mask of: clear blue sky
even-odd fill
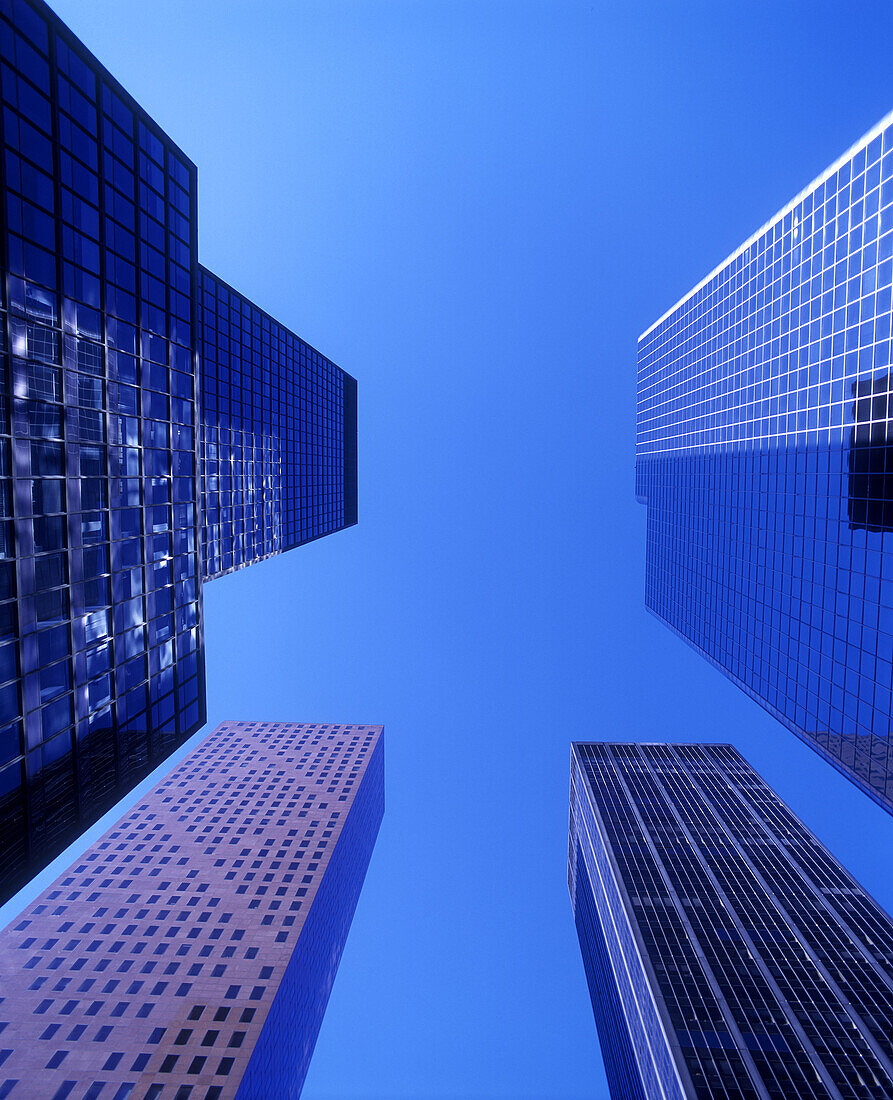
[[[387,743],[387,813],[304,1091],[305,1100],[602,1100],[607,1094],[565,883],[569,743],[573,738],[731,740],[888,908],[893,908],[893,820],[643,611],[644,512],[633,495],[636,335],[893,106],[893,7],[887,2],[611,3],[361,2],[274,0],[56,0],[56,10],[200,167],[200,259],[360,380],[360,525],[205,588],[210,725],[227,718],[385,723]]]

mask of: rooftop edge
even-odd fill
[[[647,336],[725,267],[735,259],[769,229],[786,215],[812,191],[838,170],[845,163],[893,123],[893,110],[891,110],[865,134],[852,145],[819,175],[808,184],[793,198],[731,253],[638,336],[637,343]]]

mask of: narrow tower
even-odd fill
[[[730,745],[575,743],[572,748],[568,882],[612,1100],[845,1100],[888,1100],[893,1094],[893,922]]]

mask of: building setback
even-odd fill
[[[382,727],[227,722],[217,728],[0,934],[0,1097],[66,1100],[200,1100],[296,1098],[300,1091],[384,811]]]
[[[893,281],[893,119],[890,114],[638,338],[636,494],[647,506],[646,606],[712,663],[888,810],[893,809],[893,704],[893,413],[891,377],[891,285]]]
[[[893,921],[811,833],[731,745],[577,743],[572,746],[568,882],[612,1100],[888,1100],[893,1094]]]
[[[206,269],[200,268],[202,459],[202,550],[205,581],[357,523],[356,381],[320,353]]]
[[[197,167],[40,0],[5,0],[0,6],[0,272],[0,757],[0,900],[4,900],[205,722],[202,580],[356,521],[355,382],[197,265]],[[207,404],[200,404],[200,352],[207,347]]]

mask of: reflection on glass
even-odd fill
[[[646,602],[648,607],[796,733],[805,739],[888,809],[893,810],[893,763],[889,752],[893,707],[893,411],[890,407],[891,297],[893,290],[893,116],[889,116],[804,192],[640,337],[637,406],[637,495],[647,506]]]

